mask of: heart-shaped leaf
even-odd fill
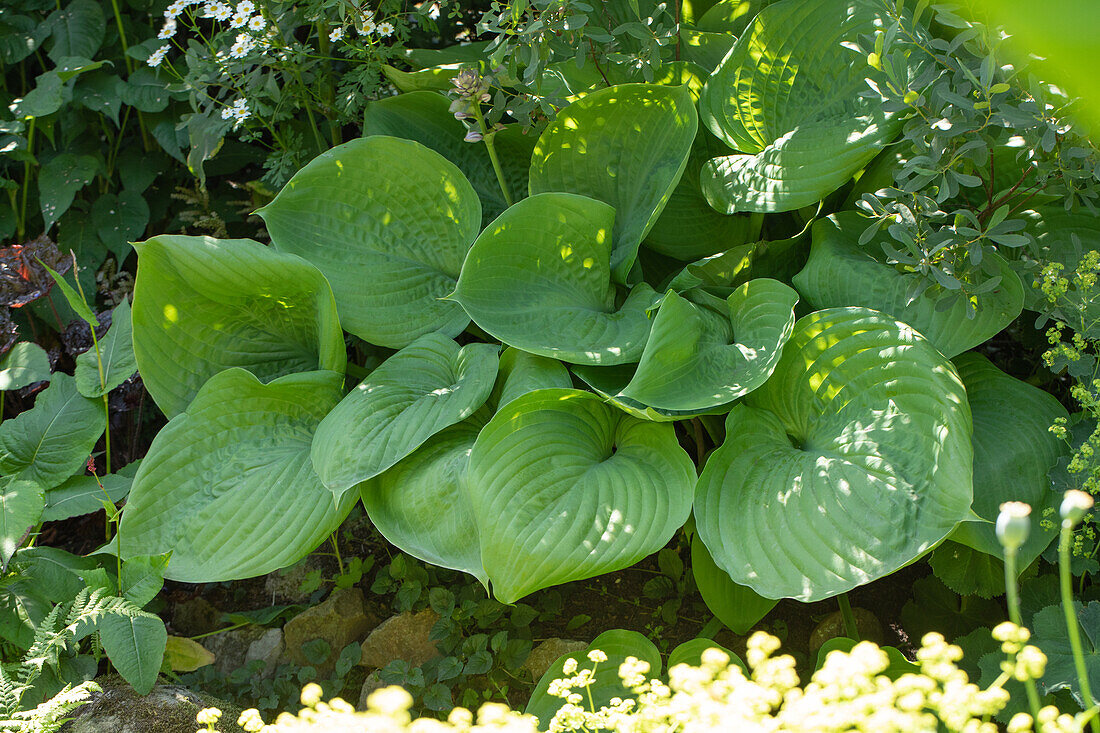
[[[621,394],[634,375],[637,365],[632,364],[605,367],[577,366],[572,367],[573,373],[599,395],[609,402],[633,417],[656,422],[670,422],[687,419],[701,415],[726,414],[732,405],[726,404],[706,409],[684,410],[667,410],[650,406]]]
[[[486,146],[465,142],[466,128],[450,111],[448,99],[440,94],[428,91],[415,91],[369,102],[364,113],[364,135],[387,135],[413,140],[435,151],[456,165],[470,182],[483,205],[482,224],[487,225],[509,206],[504,198]],[[534,134],[525,135],[517,124],[494,133],[493,142],[512,201],[519,200],[527,195],[531,153],[536,139]]]
[[[328,278],[340,309],[341,322],[348,331],[372,343],[390,348],[403,348],[425,333],[437,332],[456,337],[470,321],[458,305],[439,300],[453,290],[465,256],[481,225],[481,206],[476,191],[458,168],[438,153],[414,141],[376,135],[342,144],[320,155],[295,174],[270,204],[259,210],[277,250],[298,254],[316,265]]]
[[[496,383],[486,405],[466,420],[446,428],[432,436],[414,452],[380,475],[363,483],[360,488],[364,505],[373,524],[386,539],[404,551],[429,563],[466,572],[476,577],[488,588],[488,579],[482,565],[477,525],[470,503],[466,482],[470,452],[480,431],[497,407],[536,389],[571,387],[568,371],[558,362],[509,348],[501,356]]]
[[[313,442],[312,460],[322,481],[337,495],[383,472],[411,453],[435,433],[468,417],[485,402],[493,386],[497,371],[497,345],[471,344],[461,348],[446,336],[432,333],[421,337],[388,359],[355,388],[321,422]]]
[[[1003,549],[995,535],[994,526],[1001,503],[1009,501],[1024,501],[1033,507],[1031,529],[1027,542],[1017,550],[1018,569],[1023,570],[1037,558],[1057,535],[1057,528],[1044,529],[1040,522],[1046,509],[1057,510],[1062,497],[1050,488],[1049,471],[1066,451],[1066,446],[1048,430],[1057,418],[1069,418],[1066,409],[1052,395],[1002,372],[984,356],[971,352],[956,357],[954,363],[965,386],[973,417],[974,472],[973,477],[974,492],[973,511],[986,522],[965,522],[956,529],[951,539],[998,558],[1004,558]]]
[[[0,360],[0,389],[5,391],[19,389],[38,381],[49,380],[51,376],[51,368],[48,356],[43,348],[32,342],[18,342]]]
[[[298,256],[280,253],[250,240],[216,240],[208,237],[158,236],[134,246],[140,255],[132,315],[134,353],[144,384],[162,411],[170,418],[182,412],[209,378],[229,367],[245,368],[264,381],[294,373],[314,370],[345,371],[346,351],[333,297],[323,274]]]
[[[497,598],[508,604],[538,589],[627,567],[663,546],[688,517],[695,476],[694,466],[676,441],[672,426],[640,421],[608,406],[592,393],[563,389],[547,389],[528,393],[503,406],[480,433],[471,453],[468,486],[481,540],[482,561]]]
[[[148,694],[156,682],[167,644],[167,633],[164,622],[157,616],[136,610],[126,612],[109,613],[97,621],[96,627],[103,649],[118,672],[134,689],[140,696]]]
[[[135,477],[119,531],[123,558],[172,552],[164,577],[185,582],[210,582],[258,576],[289,565],[308,554],[338,527],[355,501],[354,494],[336,500],[313,471],[309,450],[317,424],[341,398],[342,375],[331,372],[313,372],[289,375],[264,384],[248,371],[234,368],[218,373],[207,382],[185,412],[172,419],[155,438]]]
[[[531,196],[508,209],[477,238],[463,265],[461,275],[451,299],[458,301],[478,326],[505,343],[531,353],[580,364],[619,364],[638,360],[649,334],[650,323],[644,311],[656,303],[658,295],[644,283],[635,287],[620,307],[616,307],[616,290],[611,281],[612,230],[616,212],[609,205],[584,196],[562,193],[545,193]]]
[[[128,301],[125,299],[113,310],[111,324],[106,336],[99,341],[98,348],[93,347],[77,357],[75,373],[76,386],[82,395],[91,398],[101,397],[120,385],[136,372],[138,368],[133,348],[132,335],[131,309]]]
[[[769,598],[793,597],[806,602],[832,596],[896,571],[936,545],[969,515],[972,496],[971,416],[964,388],[952,365],[918,333],[880,313],[862,308],[823,310],[800,319],[770,380],[733,408],[726,421],[726,440],[709,458],[696,488],[695,511],[699,533],[718,566],[738,582]]]
[[[945,311],[937,309],[937,298],[928,290],[910,303],[908,294],[914,280],[921,277],[918,273],[903,274],[872,256],[880,246],[874,240],[865,247],[858,245],[858,237],[867,225],[867,220],[856,212],[843,212],[815,222],[812,230],[813,242],[809,259],[804,269],[792,278],[796,288],[816,309],[857,305],[879,310],[918,329],[944,356],[953,357],[984,342],[1002,330],[1021,313],[1023,306],[1023,287],[1019,278],[1002,256],[994,252],[983,254],[996,263],[1002,280],[994,290],[977,296],[976,315],[968,317],[964,303],[959,301]]]
[[[531,157],[530,193],[565,192],[586,195],[613,206],[617,215],[611,239],[614,244],[610,262],[615,282],[624,283],[637,255],[637,248],[656,221],[683,172],[699,122],[689,88],[639,84],[623,84],[596,91],[563,109],[542,133]]]
[[[899,124],[876,96],[869,96],[866,78],[875,74],[858,50],[851,48],[858,38],[890,23],[883,8],[870,0],[785,0],[762,9],[707,82],[699,101],[700,119],[713,134],[738,153],[714,158],[702,167],[701,188],[713,208],[722,213],[789,211],[818,202],[862,168],[896,134]],[[921,56],[914,51],[912,65]]]
[[[600,633],[586,649],[561,656],[551,664],[534,689],[524,712],[538,717],[541,731],[548,729],[551,720],[565,702],[562,698],[551,695],[549,691],[550,683],[558,679],[567,679],[575,675],[563,672],[567,660],[575,661],[577,670],[595,670],[594,679],[587,691],[583,688],[575,689],[598,710],[609,703],[614,696],[623,699],[635,697],[624,685],[618,673],[620,665],[630,656],[649,664],[646,679],[661,677],[661,654],[651,641],[638,632],[617,629]],[[591,661],[587,655],[595,649],[605,654],[606,660],[598,663]]]
[[[34,407],[0,424],[0,473],[36,482],[45,490],[55,487],[81,469],[105,428],[105,417],[102,404],[80,395],[74,378],[58,371],[54,376],[49,386],[37,396]]]
[[[728,403],[762,385],[771,375],[795,322],[794,309],[799,297],[792,289],[778,281],[760,278],[744,283],[724,302],[714,303],[725,307],[725,313],[710,309],[708,301],[693,302],[670,291],[665,297],[653,322],[652,330],[636,372],[621,394],[643,404],[666,410],[704,410]]]
[[[38,523],[45,505],[43,488],[37,482],[12,476],[0,477],[0,567],[4,567],[15,553],[28,531]]]

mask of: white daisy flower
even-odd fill
[[[152,52],[146,62],[150,67],[156,67],[160,65],[164,59],[169,49],[169,45],[164,45]]]
[[[379,35],[383,37],[387,37],[393,34],[395,30],[394,25],[389,22],[383,22],[378,24],[377,28]]]
[[[178,17],[182,13],[186,6],[181,0],[175,0],[164,12],[164,17],[168,20],[172,20]]]
[[[252,49],[254,43],[252,38],[248,35],[243,33],[236,36],[236,41],[232,46],[229,53],[230,58],[239,59],[247,55]]]
[[[233,15],[230,21],[230,28],[238,28],[247,24],[249,20],[249,15],[238,11],[237,13]]]
[[[227,21],[232,15],[232,10],[229,5],[222,3],[217,3],[213,18],[218,21]]]
[[[359,29],[359,33],[362,35],[370,35],[374,33],[377,27],[374,21],[371,19],[364,18],[363,22]]]
[[[166,21],[158,34],[158,39],[163,40],[169,39],[175,35],[177,28],[177,20],[173,18]]]
[[[261,31],[267,26],[267,22],[261,15],[256,15],[249,20],[248,27],[251,31],[257,32]]]
[[[236,7],[237,12],[246,15],[250,15],[255,10],[255,6],[252,0],[241,0]]]
[[[344,37],[344,29],[341,27],[337,27],[330,32],[329,37],[330,42],[336,42],[340,40]]]

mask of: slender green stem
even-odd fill
[[[846,593],[842,593],[837,596],[838,602],[842,616],[846,634],[852,639],[858,642],[860,638],[854,615],[848,597]]]
[[[1070,548],[1072,541],[1072,525],[1067,521],[1063,521],[1060,534],[1059,549],[1059,569],[1061,598],[1079,686],[1085,710],[1092,710],[1095,705],[1091,692],[1076,615],[1074,611],[1070,565]],[[1100,721],[1094,716],[1089,722],[1094,733],[1100,733]]]
[[[749,221],[749,234],[748,241],[753,242],[759,240],[762,232],[764,220],[764,213],[751,213]]]
[[[344,567],[338,545],[337,537],[337,533],[333,532],[330,536],[330,540],[334,550],[334,554],[338,564],[339,575],[344,575]]]
[[[496,176],[505,201],[507,206],[511,206],[514,202],[496,152],[493,138],[496,133],[488,130],[483,114],[480,108],[480,102],[475,101],[472,107],[474,112]]]
[[[308,102],[304,105],[318,150],[318,154],[325,152],[327,148],[320,134],[312,108]],[[300,88],[308,95],[310,90],[306,87],[297,66],[294,66],[294,73]]]
[[[1018,626],[1022,626],[1018,590],[1017,586],[1016,559],[1018,548],[1006,544],[1005,549],[1005,560],[1004,567],[1007,603],[1010,621]],[[1025,682],[1025,688],[1032,719],[1037,721],[1040,708],[1040,700],[1034,680],[1029,678]]]
[[[230,631],[250,624],[250,621],[243,621],[224,628],[189,637],[192,640],[197,640]]]
[[[109,404],[102,356],[94,324],[89,324],[96,356],[99,380],[101,388],[104,392],[103,399],[105,418],[105,470],[107,474],[111,474],[110,420]],[[87,299],[80,283],[76,258],[74,253],[73,258],[73,271],[77,288],[82,300],[87,304]]]
[[[21,240],[24,236],[27,228],[27,206],[29,194],[30,170],[33,151],[34,138],[36,118],[32,116],[28,124],[27,141],[27,149],[28,157],[24,164],[24,173],[21,204],[17,221],[17,238]]]

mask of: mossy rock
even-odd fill
[[[242,710],[239,706],[178,685],[156,685],[147,697],[139,695],[119,675],[109,675],[95,679],[102,689],[101,693],[94,693],[87,704],[74,711],[72,720],[61,728],[61,733],[194,733],[199,727],[195,717],[202,708],[218,707],[223,713],[216,727],[223,733],[244,733],[236,722]]]

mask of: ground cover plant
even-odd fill
[[[1068,95],[1014,55],[997,28],[978,16],[921,1],[795,0],[700,3],[493,3],[481,14],[476,42],[429,51],[402,47],[434,31],[470,41],[470,7],[328,4],[179,2],[166,7],[159,37],[129,49],[122,19],[117,39],[135,76],[170,79],[171,127],[188,138],[177,154],[200,183],[230,155],[227,135],[261,147],[240,148],[257,216],[221,224],[216,237],[152,231],[133,219],[133,295],[104,298],[112,325],[103,332],[88,279],[104,257],[66,259],[49,246],[15,253],[87,328],[90,346],[67,376],[33,342],[16,345],[2,364],[11,391],[50,380],[29,409],[0,424],[0,548],[9,621],[0,630],[15,660],[50,633],[64,650],[21,708],[91,678],[104,655],[136,689],[149,690],[161,669],[192,670],[203,654],[147,610],[166,580],[196,584],[247,580],[294,565],[331,538],[360,505],[378,534],[412,559],[468,575],[502,609],[556,587],[626,570],[656,553],[669,604],[660,612],[671,626],[686,594],[696,588],[718,623],[744,635],[782,601],[836,601],[848,637],[860,636],[847,594],[917,565],[932,570],[911,587],[908,638],[941,631],[966,649],[985,688],[1001,673],[987,630],[1005,613],[992,599],[1024,585],[1013,623],[1029,627],[1052,662],[1000,712],[1038,714],[1038,701],[1091,710],[1095,693],[1080,670],[1081,642],[1063,644],[1079,623],[1094,636],[1097,537],[1088,518],[1071,538],[1080,607],[1055,608],[1057,514],[1066,488],[1096,492],[1097,404],[1095,318],[1098,155]],[[418,586],[396,605],[451,614],[455,663],[387,671],[435,710],[454,702],[446,682],[514,671],[531,637],[469,644],[456,607]],[[166,421],[139,462],[112,466],[110,395],[135,373]],[[36,545],[42,523],[104,510],[106,543],[87,558]],[[1006,501],[1031,505],[1032,530],[1006,553],[997,522]],[[37,84],[70,83],[68,61],[53,57]],[[91,211],[120,199],[109,164]],[[59,620],[106,598],[93,624]],[[14,212],[27,210],[29,174],[11,189]],[[65,113],[58,109],[16,113],[15,127]],[[103,137],[117,151],[126,122]],[[84,466],[101,444],[104,470]],[[26,237],[31,218],[18,214],[15,234]],[[30,130],[12,149],[32,150]]]

